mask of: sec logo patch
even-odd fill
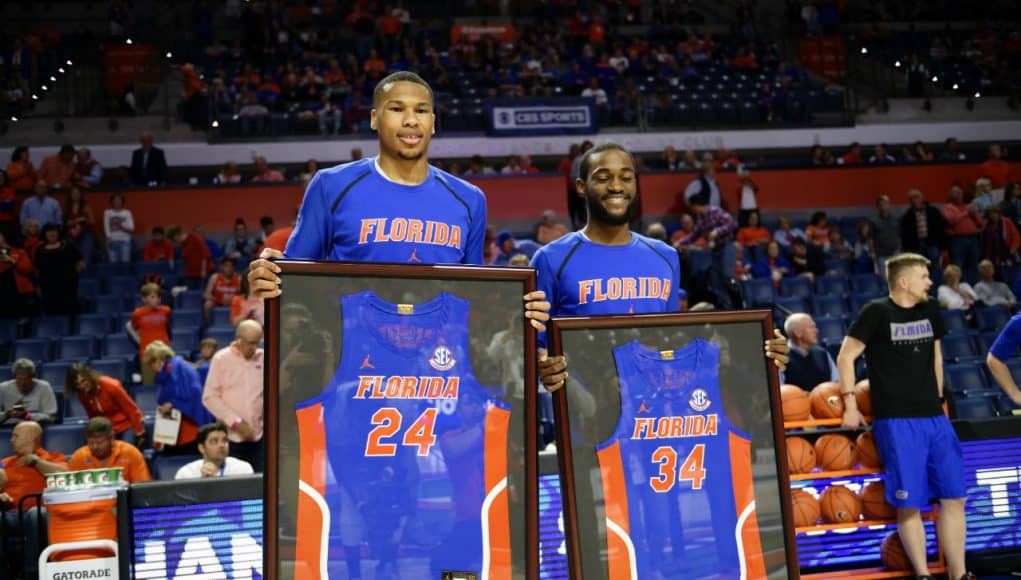
[[[456,361],[451,350],[447,346],[441,345],[435,349],[432,356],[429,361],[431,367],[438,371],[448,371],[455,365]]]

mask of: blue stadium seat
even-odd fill
[[[969,364],[948,364],[944,369],[948,385],[952,390],[959,392],[962,391],[976,391],[987,390],[989,386],[985,376],[980,366]]]
[[[94,307],[94,312],[99,313],[103,313],[111,315],[121,312],[123,308],[124,299],[120,296],[108,295],[98,295],[93,299]]]
[[[104,313],[90,313],[88,314],[80,314],[77,318],[75,324],[75,334],[80,335],[86,335],[101,338],[111,332],[111,315]]]
[[[103,339],[102,355],[104,358],[119,357],[131,358],[136,356],[138,352],[138,345],[125,333],[120,333],[110,334]]]
[[[152,474],[155,480],[173,480],[178,470],[183,466],[195,460],[201,459],[200,455],[181,455],[165,456],[161,454],[157,454],[152,464],[153,472]]]
[[[204,315],[201,309],[196,310],[192,309],[179,309],[172,311],[170,327],[172,332],[178,328],[190,328],[201,327],[204,322]]]
[[[966,319],[964,311],[959,309],[941,309],[940,312],[943,319],[944,325],[948,333],[968,333],[971,329]]]
[[[774,302],[775,298],[774,288],[771,280],[764,278],[755,278],[750,280],[746,280],[742,282],[745,301],[748,306],[769,306]]]
[[[984,332],[980,332],[975,338],[975,344],[980,354],[987,354],[998,336],[998,332],[990,331],[986,331]]]
[[[137,277],[130,275],[117,275],[107,279],[105,284],[107,293],[112,295],[121,296],[133,296],[138,294],[141,286]]]
[[[999,331],[1006,323],[1010,318],[1010,311],[1004,306],[1000,305],[998,306],[992,306],[975,308],[975,315],[977,326],[981,330]]]
[[[0,365],[0,382],[11,380],[14,378],[13,372],[11,364]],[[4,437],[0,437],[1,440]]]
[[[32,326],[32,336],[54,339],[54,340],[71,334],[71,324],[70,317],[66,316],[42,316],[35,320]]]
[[[87,335],[85,336],[73,336],[61,338],[57,344],[55,360],[72,360],[81,362],[85,362],[89,359],[96,357],[98,350],[96,337]]]
[[[48,338],[28,338],[16,340],[13,345],[11,353],[11,360],[13,361],[19,358],[26,358],[38,364],[52,360],[52,341]]]
[[[131,263],[113,263],[104,262],[92,264],[97,278],[106,279],[121,275],[126,275],[131,273]]]
[[[84,298],[92,301],[96,296],[100,294],[100,285],[99,280],[92,278],[79,278],[77,292],[79,298]]]
[[[132,388],[132,396],[144,415],[153,415],[158,405],[157,401],[157,397],[159,389],[159,385],[137,385]]]
[[[830,259],[825,259],[824,261],[825,273],[834,273],[845,276],[845,277],[850,274],[850,267],[847,261],[837,258]]]
[[[846,333],[845,325],[841,317],[831,317],[815,317],[814,320],[817,325],[819,340],[825,342],[832,342],[841,343]]]
[[[233,327],[231,319],[231,307],[216,307],[211,310],[210,321],[210,325],[216,327]]]
[[[37,368],[37,377],[48,382],[53,388],[55,392],[62,392],[64,387],[64,382],[67,370],[71,366],[72,362],[68,361],[56,361],[46,363]]]
[[[16,319],[8,319],[4,318],[0,320],[0,344],[11,343],[18,338],[19,328],[18,323]]]
[[[1021,408],[1017,405],[1004,393],[1000,393],[997,399],[997,409],[1000,415],[1010,416],[1015,414],[1015,412],[1021,410]]]
[[[123,358],[112,358],[110,359],[104,359],[94,360],[90,362],[90,367],[99,374],[113,377],[125,384],[130,382],[128,361]]]
[[[174,274],[173,266],[168,262],[164,260],[158,260],[156,261],[140,261],[135,264],[135,269],[138,275],[143,278],[148,275],[158,275],[163,277],[165,281],[167,276]]]
[[[856,274],[851,276],[850,281],[852,292],[863,294],[870,294],[881,295],[886,292],[885,285],[881,277],[876,274],[864,273],[866,274]]]
[[[84,445],[84,428],[79,424],[70,424],[68,425],[49,425],[44,430],[44,444],[46,449],[50,451],[58,451],[64,453],[69,459],[73,452]]]
[[[953,401],[954,416],[958,419],[980,419],[993,417],[997,415],[996,396],[982,395],[963,397],[953,397]]]
[[[794,297],[810,299],[814,296],[814,292],[811,283],[807,278],[800,276],[794,277],[785,277],[780,280],[779,289],[780,296],[789,297]]]
[[[79,423],[88,421],[88,417],[85,409],[76,395],[65,392],[64,422],[75,422]]]
[[[235,338],[235,328],[207,328],[204,334],[204,338],[212,338],[216,339],[221,348],[222,348],[230,344]]]
[[[11,444],[9,432],[5,430],[0,433],[0,458],[5,458],[14,455],[14,453]]]
[[[847,314],[847,308],[843,297],[834,295],[822,295],[814,297],[813,306],[813,314],[816,316],[830,316],[841,317]]]
[[[846,276],[840,275],[826,275],[817,278],[816,283],[816,291],[817,295],[832,296],[837,296],[844,297],[847,293],[847,281]]]
[[[810,312],[806,299],[802,297],[777,297],[775,303],[776,306],[785,310],[785,316],[794,313],[806,313]]]
[[[177,309],[186,310],[202,310],[204,303],[203,292],[200,290],[189,290],[180,293],[177,297]]]
[[[972,357],[977,355],[970,336],[956,335],[946,335],[941,340],[941,344],[944,358],[952,360],[964,357]]]
[[[197,349],[199,341],[199,331],[198,327],[183,327],[172,329],[170,347],[178,354],[180,354]]]
[[[871,301],[882,296],[881,294],[870,294],[852,293],[849,297],[849,313],[856,316],[866,304]]]

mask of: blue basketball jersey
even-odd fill
[[[474,377],[469,352],[468,324],[469,301],[444,293],[423,304],[390,304],[368,290],[341,297],[343,334],[340,366],[319,396],[296,405],[301,448],[296,559],[306,570],[301,577],[317,579],[359,577],[343,566],[357,565],[360,556],[404,571],[413,570],[415,577],[439,577],[445,572],[471,572],[492,580],[510,578],[510,538],[507,493],[507,439],[510,411],[501,401],[491,399]],[[406,530],[429,528],[426,541]]]
[[[547,300],[551,302],[550,316],[632,314],[674,312],[679,311],[680,266],[677,251],[663,242],[631,232],[632,240],[626,245],[606,245],[593,242],[580,232],[573,232],[541,248],[533,257],[531,265],[537,269],[537,288],[546,292]]]
[[[395,183],[380,172],[376,159],[372,157],[319,171],[308,185],[299,213],[297,223],[284,252],[287,258],[342,261],[438,264],[482,264],[487,215],[485,197],[479,188],[431,165],[425,182],[412,186]]]
[[[681,350],[656,352],[633,341],[613,349],[621,400],[621,415],[612,436],[596,447],[602,480],[606,519],[609,575],[610,580],[654,578],[677,579],[714,578],[726,579],[765,578],[765,573],[754,505],[750,437],[732,425],[723,407],[718,380],[719,348],[714,344],[697,338]]]

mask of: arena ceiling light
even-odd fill
[[[32,97],[33,100],[39,100],[39,98],[37,94],[33,94]]]
[[[863,46],[861,49],[861,53],[862,55],[866,55],[868,54],[868,50],[867,48]]]
[[[15,116],[12,116],[11,119],[12,122],[17,122],[18,120],[19,119]]]
[[[170,51],[169,50],[166,54],[166,58],[169,59],[173,58],[172,57],[172,52]]]
[[[211,124],[211,127],[214,128],[218,128],[219,126],[219,124],[217,120],[213,120]]]
[[[61,67],[57,69],[60,74],[64,74],[65,73],[65,69],[63,67]]]
[[[976,91],[974,95],[974,98],[980,98],[981,96],[980,92]]]
[[[131,38],[129,36],[126,40],[126,44],[131,45],[133,44],[133,42]]]
[[[41,85],[41,89],[44,91],[48,91],[48,86],[44,84],[45,85]]]
[[[68,66],[72,66],[73,64],[73,63],[69,58],[66,62],[67,67]]]
[[[901,62],[900,60],[896,60],[894,64],[894,65],[896,68],[900,68],[901,66]]]
[[[51,82],[56,82],[56,77],[52,75],[49,77]]]
[[[938,76],[936,76],[934,75],[931,79],[933,83],[937,83],[938,81]]]

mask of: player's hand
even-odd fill
[[[525,316],[536,330],[542,332],[546,330],[545,322],[549,320],[550,303],[546,300],[545,291],[537,290],[526,294],[523,298],[525,305]]]
[[[148,442],[146,434],[144,433],[136,434],[135,439],[135,445],[137,449],[142,450],[146,448]]]
[[[547,390],[554,392],[564,386],[568,377],[566,359],[565,355],[550,357],[547,349],[541,347],[538,351],[538,360],[540,380]]]
[[[14,504],[13,498],[8,494],[0,491],[0,505]]]
[[[856,409],[845,409],[842,418],[842,427],[846,429],[857,429],[865,423],[864,417],[860,411]]]
[[[1016,390],[1011,394],[1009,396],[1013,403],[1018,406],[1021,406],[1021,391]]]
[[[33,463],[38,461],[39,457],[34,453],[30,453],[25,455],[19,456],[16,462],[18,466],[28,466]]]
[[[159,411],[162,415],[166,416],[170,414],[173,408],[173,404],[169,401],[164,403],[159,407]]]
[[[781,371],[785,370],[789,361],[788,353],[789,349],[786,338],[782,334],[779,329],[774,329],[774,337],[765,341],[765,356],[773,361],[774,365]]]
[[[247,276],[252,294],[257,297],[265,299],[278,297],[281,293],[279,273],[281,268],[270,260],[284,258],[283,253],[273,248],[264,248],[259,257],[249,264]]]
[[[200,469],[200,476],[204,478],[217,476],[219,474],[219,470],[213,462],[209,461],[204,461]]]
[[[241,421],[235,429],[244,441],[250,441],[254,440],[254,431],[250,424],[247,423],[247,421]]]

